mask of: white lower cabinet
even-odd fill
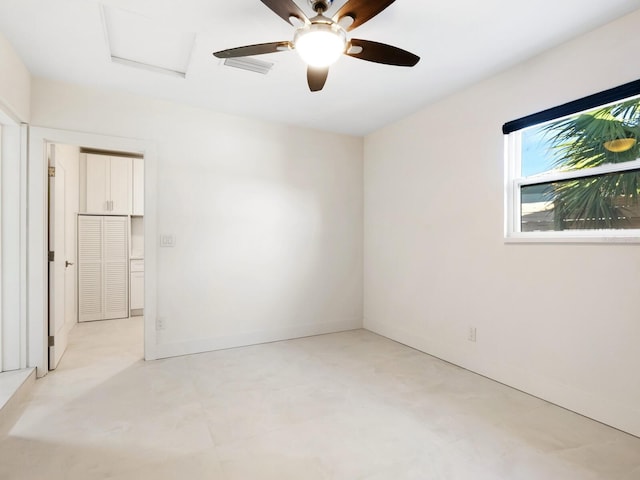
[[[78,302],[79,322],[108,319],[125,318],[129,316],[128,226],[130,220],[125,216],[110,216],[78,215]]]
[[[132,259],[130,263],[130,310],[140,310],[144,308],[144,260],[140,259]]]

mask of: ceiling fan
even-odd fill
[[[249,45],[220,51],[213,54],[217,58],[229,58],[250,56],[294,50],[298,52],[307,65],[307,81],[311,91],[320,91],[324,87],[330,66],[343,54],[363,60],[390,65],[411,67],[418,63],[419,57],[409,52],[394,46],[367,40],[348,38],[347,33],[368,21],[396,0],[349,0],[330,18],[323,15],[331,6],[334,0],[307,0],[317,15],[309,19],[293,0],[260,0],[272,11],[296,28],[292,40]]]

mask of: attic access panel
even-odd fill
[[[112,61],[138,68],[185,77],[188,69],[195,40],[195,33],[182,31],[169,25],[155,21],[140,14],[103,5],[102,8],[106,38],[110,56]]]

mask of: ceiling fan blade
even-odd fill
[[[323,88],[327,79],[329,68],[327,67],[321,67],[321,68],[309,66],[307,70],[307,78],[309,87],[311,92],[319,91]]]
[[[291,0],[261,0],[263,4],[264,4],[289,24],[294,25],[289,18],[293,17],[298,18],[303,23],[310,23],[304,12]]]
[[[417,64],[420,58],[414,54],[400,48],[385,44],[366,40],[355,39],[351,39],[351,43],[352,47],[345,54],[352,57],[372,62],[391,65],[411,67]]]
[[[213,55],[218,58],[230,58],[251,56],[291,50],[293,47],[290,41],[283,41],[279,42],[274,42],[259,44],[238,47],[220,51],[218,52],[214,52]]]
[[[350,17],[355,20],[347,27],[344,28],[349,31],[354,29],[366,22],[381,12],[387,7],[392,4],[396,0],[348,0],[338,11],[333,17],[333,21],[338,22],[344,17]]]

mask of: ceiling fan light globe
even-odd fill
[[[327,67],[336,62],[341,55],[345,52],[347,44],[346,35],[343,29],[338,24],[314,24],[297,29],[293,41],[296,50],[306,64],[313,67]]]

